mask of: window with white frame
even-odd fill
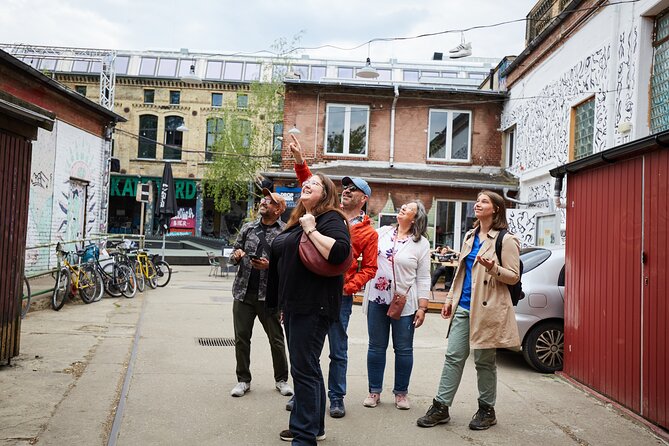
[[[504,131],[504,142],[505,152],[506,166],[510,167],[514,165],[516,156],[515,149],[516,126],[514,125]]]
[[[428,142],[428,159],[435,160],[458,161],[469,161],[471,153],[471,113],[466,111],[431,109],[429,113]]]
[[[467,231],[472,228],[473,222],[475,218],[474,213],[474,202],[462,201],[437,201],[437,211],[435,229],[435,246],[448,246],[457,251],[460,251],[464,237]]]
[[[369,107],[362,105],[332,104],[328,104],[326,114],[325,154],[363,156],[367,156],[369,120]]]

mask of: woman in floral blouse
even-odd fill
[[[395,375],[393,393],[395,397],[395,406],[399,409],[410,409],[410,404],[407,395],[413,363],[413,342],[414,330],[422,325],[427,309],[430,286],[430,246],[426,237],[427,215],[423,204],[417,200],[403,205],[397,217],[397,225],[383,227],[378,229],[378,269],[375,277],[367,284],[363,304],[363,312],[367,315],[369,342],[367,359],[369,395],[362,404],[367,407],[376,407],[380,401],[380,395],[382,391],[387,348],[391,329],[395,356]],[[392,319],[386,315],[394,292],[407,295],[407,299],[399,320]]]

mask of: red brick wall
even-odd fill
[[[398,163],[424,163],[446,165],[481,165],[500,166],[502,159],[502,134],[498,131],[503,100],[498,98],[464,93],[448,94],[441,92],[410,92],[401,90],[396,107],[394,161]],[[391,90],[381,91],[377,89],[338,92],[324,91],[318,92],[314,86],[289,86],[286,91],[284,115],[284,131],[288,130],[295,124],[301,131],[300,137],[305,159],[311,164],[332,160],[341,160],[347,157],[327,155],[323,154],[326,108],[328,103],[338,103],[368,105],[370,110],[369,148],[368,155],[364,160],[388,162],[390,157],[390,125],[393,94]],[[455,163],[444,161],[427,161],[427,134],[430,108],[451,109],[470,111],[472,115],[471,125],[472,161],[468,163]],[[292,170],[292,157],[285,143],[282,168]],[[285,134],[286,142],[290,135]],[[357,160],[361,158],[350,157]]]

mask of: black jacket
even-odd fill
[[[267,308],[271,310],[279,309],[285,313],[306,314],[317,313],[326,316],[332,320],[338,320],[343,289],[343,275],[332,277],[320,276],[308,270],[301,261],[299,254],[299,242],[303,231],[299,224],[286,230],[274,239],[271,250],[266,301]],[[317,228],[320,233],[336,240],[331,249],[328,261],[335,264],[341,263],[349,256],[350,246],[350,235],[342,216],[333,210],[316,217]]]

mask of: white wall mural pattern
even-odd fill
[[[616,92],[615,121],[614,125],[616,146],[617,145],[627,142],[631,136],[631,132],[626,135],[618,133],[617,128],[621,122],[632,122],[634,109],[635,63],[638,46],[638,32],[636,26],[619,35],[617,51],[618,51],[618,65],[616,81]]]
[[[542,88],[535,97],[517,101],[512,98],[502,116],[502,128],[507,128],[516,123],[516,162],[509,170],[520,177],[522,186],[522,176],[525,171],[542,167],[548,164],[564,164],[568,159],[569,135],[569,127],[571,107],[591,94],[595,96],[595,112],[596,126],[594,138],[595,152],[605,148],[607,127],[606,92],[610,58],[610,45],[607,44],[580,61],[558,79]]]

